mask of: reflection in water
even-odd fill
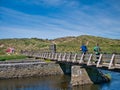
[[[118,90],[120,87],[119,82],[120,84],[120,73],[109,72],[111,75],[113,77],[111,82],[109,83],[101,84],[97,85],[99,84],[89,85],[85,85],[73,87],[70,86],[70,76],[66,75],[62,75],[50,76],[39,77],[31,78],[15,79],[4,80],[0,80],[0,90]]]
[[[17,90],[15,89],[20,90],[79,90],[77,89],[84,90],[98,90],[97,87],[98,86],[92,85],[78,86],[73,88],[73,87],[70,86],[70,76],[66,75],[59,75],[55,76],[50,76],[33,78],[19,79],[14,79],[4,80],[0,80],[0,90]]]

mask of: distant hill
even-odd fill
[[[5,54],[6,49],[10,47],[14,47],[16,52],[18,53],[22,50],[40,50],[42,48],[43,49],[48,48],[48,47],[50,43],[50,41],[41,39],[33,38],[29,39],[27,38],[24,38],[20,39],[0,39],[0,44],[5,46],[1,47],[0,48],[0,54]]]
[[[96,44],[97,42],[101,48],[103,53],[110,53],[115,52],[120,53],[120,38],[119,40],[115,39],[111,39],[100,37],[91,36],[85,35],[81,35],[83,36],[79,36],[75,38],[70,39],[72,40],[66,39],[67,41],[62,42],[58,43],[57,47],[58,45],[58,51],[63,51],[68,52],[66,51],[70,52],[71,51],[80,52],[79,49],[79,48],[82,44],[83,43],[87,45],[89,52],[93,52],[93,48]],[[57,39],[56,43],[58,41]]]
[[[120,39],[110,39],[101,37],[91,36],[85,35],[81,35],[83,36],[73,37],[65,37],[59,38],[52,40],[47,40],[35,38],[27,39],[29,38],[17,39],[0,39],[0,43],[2,46],[2,44],[5,46],[1,47],[0,48],[0,54],[4,54],[6,49],[9,47],[14,47],[16,51],[16,52],[20,52],[20,50],[39,50],[43,49],[41,50],[47,49],[50,47],[48,46],[52,44],[50,43],[56,43],[57,47],[57,52],[80,52],[79,49],[79,47],[83,44],[81,43],[85,43],[87,45],[89,52],[93,52],[93,47],[97,44],[95,43],[99,43],[99,44],[101,48],[103,53],[114,53],[112,52],[120,53]]]

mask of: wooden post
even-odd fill
[[[48,51],[46,58],[50,57],[49,56],[49,53]]]
[[[102,61],[102,57],[103,55],[101,53],[98,61],[96,67],[99,67],[99,65]]]
[[[44,51],[44,59],[46,57],[46,53]]]
[[[42,58],[42,52],[40,57]]]
[[[62,60],[63,61],[67,60],[66,59],[66,53],[65,52],[63,57]]]
[[[90,65],[90,62],[92,59],[93,54],[90,54],[90,56],[88,60],[87,65]]]
[[[79,63],[82,63],[83,62],[84,54],[84,52],[81,56]]]
[[[44,58],[44,53],[42,53],[42,58]]]
[[[55,60],[57,60],[58,54],[59,53],[55,53]]]
[[[48,58],[48,54],[47,52],[45,58]]]
[[[45,53],[43,53],[43,58],[45,58]]]
[[[52,56],[51,58],[53,61],[54,57],[54,53],[52,53]]]
[[[68,54],[67,62],[70,62],[71,53]]]
[[[115,54],[113,54],[110,61],[108,69],[111,69],[112,63],[115,67],[115,63],[112,62],[115,62]]]
[[[46,57],[47,59],[48,54],[46,51],[45,59]]]
[[[51,53],[49,53],[48,59],[50,59]]]
[[[75,53],[74,58],[72,61],[74,63],[76,61],[77,53]]]
[[[44,58],[44,53],[42,53],[42,58]]]
[[[61,58],[62,54],[60,52],[58,59],[58,61],[61,61]]]

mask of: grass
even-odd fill
[[[27,57],[23,55],[1,55],[0,57],[0,61],[3,61],[16,59],[25,59]]]
[[[48,63],[52,61],[48,59],[46,59],[45,62],[49,62]]]
[[[67,37],[59,38],[51,40],[45,39],[47,40],[42,39],[32,38],[28,39],[30,38],[14,39],[16,38],[12,39],[0,39],[0,44],[2,44],[5,46],[1,47],[0,48],[0,55],[2,55],[6,54],[6,49],[9,47],[13,47],[15,48],[15,52],[18,54],[20,54],[20,51],[22,50],[26,50],[41,51],[39,50],[46,51],[48,49],[52,42],[55,42],[57,46],[56,45],[57,49],[57,52],[80,52],[79,49],[81,48],[79,48],[82,44],[83,43],[87,44],[88,50],[90,52],[94,53],[93,48],[96,44],[96,43],[100,43],[99,44],[101,48],[101,52],[104,53],[114,53],[112,52],[120,53],[120,39],[112,39],[100,37],[93,36],[83,35],[82,36],[74,37]]]

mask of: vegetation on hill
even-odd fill
[[[71,51],[80,52],[79,49],[82,44],[83,43],[87,45],[89,52],[93,52],[93,48],[96,44],[97,42],[101,48],[102,52],[105,53],[114,53],[112,52],[120,53],[120,40],[111,39],[99,37],[92,36],[82,35],[84,36],[79,36],[73,39],[62,43],[62,42],[57,45],[58,47],[58,51],[64,51],[68,52],[66,51],[70,52]]]
[[[101,48],[103,53],[114,53],[112,52],[120,53],[120,39],[111,39],[100,37],[91,36],[85,35],[81,35],[83,36],[73,37],[67,37],[59,38],[52,40],[48,40],[33,38],[29,39],[25,38],[21,39],[2,39],[0,40],[0,44],[4,44],[2,45],[4,46],[0,47],[0,55],[7,53],[5,52],[8,47],[14,47],[16,51],[17,54],[18,52],[18,55],[21,50],[42,50],[49,49],[49,47],[51,44],[52,43],[56,43],[57,47],[57,52],[80,52],[79,49],[83,42],[84,43],[87,45],[89,52],[93,52],[93,47],[97,44],[95,43],[99,43],[99,44]]]
[[[18,53],[22,50],[39,50],[40,48],[44,48],[42,49],[47,48],[48,48],[49,44],[50,41],[41,39],[33,38],[29,39],[25,38],[21,39],[2,39],[0,40],[0,44],[4,46],[2,47],[0,47],[0,54],[5,54],[6,53],[6,49],[10,47],[11,47],[15,48],[15,52]]]

